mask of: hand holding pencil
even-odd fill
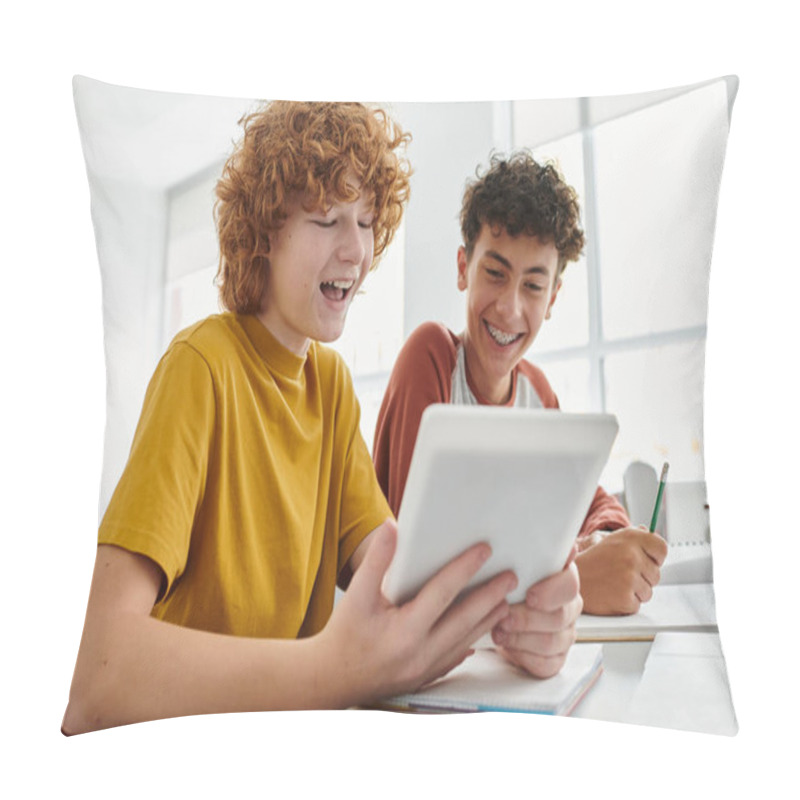
[[[664,463],[662,470],[649,530],[644,526],[623,528],[612,532],[598,532],[597,540],[580,549],[576,561],[579,573],[585,613],[600,615],[624,615],[638,612],[642,603],[649,601],[660,578],[660,568],[666,558],[668,548],[666,542],[655,530],[660,512],[669,465]]]

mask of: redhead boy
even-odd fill
[[[433,403],[488,404],[536,408],[558,408],[558,401],[543,372],[524,358],[545,320],[549,318],[562,283],[561,275],[568,262],[577,260],[584,244],[576,195],[552,165],[539,165],[528,153],[517,152],[508,159],[493,157],[489,170],[466,188],[461,211],[462,245],[457,252],[458,288],[467,294],[467,319],[465,331],[458,336],[439,323],[424,323],[411,334],[398,357],[384,397],[377,424],[373,456],[379,480],[394,513],[399,511],[420,419],[425,408]],[[577,563],[585,612],[596,614],[626,614],[636,612],[652,595],[667,550],[662,538],[631,526],[623,507],[599,487],[578,537]],[[506,647],[516,644],[514,612],[495,630],[495,642]]]
[[[218,181],[216,214],[220,244],[220,295],[227,312],[200,322],[177,335],[160,361],[148,388],[129,459],[102,522],[84,629],[62,730],[68,734],[150,719],[212,712],[345,707],[416,688],[442,674],[467,657],[473,642],[509,615],[505,597],[517,578],[504,572],[455,605],[454,599],[490,554],[487,545],[475,546],[441,570],[411,603],[395,608],[380,594],[381,581],[393,554],[396,530],[359,431],[359,410],[348,370],[335,352],[319,344],[340,337],[351,299],[397,229],[408,192],[408,169],[398,150],[408,138],[381,113],[356,104],[275,102],[243,119],[244,134]],[[561,610],[563,637],[573,637],[578,579],[567,568],[543,590]],[[347,589],[334,609],[335,585]]]

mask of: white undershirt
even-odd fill
[[[462,405],[479,405],[479,402],[469,387],[467,380],[465,350],[460,341],[457,347],[457,359],[451,382],[451,404]],[[514,403],[514,407],[525,408],[543,408],[541,400],[530,381],[522,374],[517,372],[518,378]]]

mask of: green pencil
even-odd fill
[[[668,462],[665,462],[662,469],[655,505],[649,529],[651,533],[655,532],[656,525],[659,514],[667,475],[669,467]]]

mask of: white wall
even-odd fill
[[[477,166],[487,163],[491,149],[496,146],[493,128],[493,104],[489,102],[463,103],[395,104],[390,107],[399,123],[414,136],[407,152],[413,168],[410,200],[406,215],[404,318],[404,332],[406,336],[419,324],[428,320],[440,320],[458,332],[464,325],[463,299],[456,287],[456,252],[461,242],[459,220],[462,194],[467,178],[474,175]]]
[[[102,278],[104,339],[106,360],[107,412],[99,511],[103,513],[125,464],[147,383],[161,353],[166,262],[167,203],[169,190],[207,165],[224,159],[238,131],[237,121],[253,101],[172,94],[122,88],[76,76],[72,85],[91,194],[92,213]]]

